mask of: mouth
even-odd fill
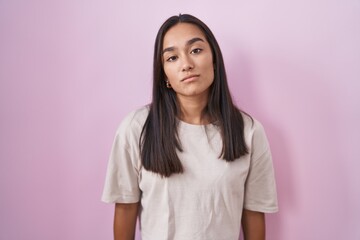
[[[187,76],[180,81],[182,82],[186,81],[190,81],[194,80],[200,76],[199,74],[195,74]]]

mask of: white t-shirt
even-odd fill
[[[216,125],[193,125],[180,121],[178,132],[183,151],[177,153],[184,168],[184,174],[174,174],[167,178],[146,170],[142,167],[139,149],[139,139],[143,126],[148,114],[148,108],[144,107],[126,116],[117,130],[108,166],[102,201],[109,203],[133,203],[141,201],[140,218],[140,225],[142,240],[238,240],[240,233],[242,212],[243,208],[250,210],[269,213],[278,211],[276,189],[271,154],[266,136],[261,124],[257,121],[252,122],[248,116],[244,115],[245,131],[245,139],[249,150],[248,154],[232,162],[228,162],[218,158],[222,147],[222,141],[219,129]]]

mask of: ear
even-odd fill
[[[168,79],[165,79],[167,89],[168,88],[172,88],[170,83]]]

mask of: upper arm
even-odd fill
[[[136,222],[137,220],[139,206],[139,202],[135,203],[117,203],[115,204],[114,225],[114,239],[117,240],[133,240],[135,237]]]
[[[122,215],[123,214],[127,214],[128,216],[135,217],[136,219],[137,215],[139,206],[139,202],[135,203],[116,203],[115,206],[115,217],[118,217]]]
[[[252,211],[244,209],[243,211],[242,218],[242,226],[243,230],[244,240],[264,240],[265,238],[265,218],[264,213],[260,212]]]
[[[139,133],[141,128],[137,122],[133,120],[133,116],[131,115],[126,117],[120,125],[116,133],[108,163],[107,171],[103,193],[102,198],[103,201],[109,203],[137,203],[140,199],[141,192],[139,188],[140,164],[141,160],[139,154]]]
[[[264,130],[261,124],[255,120],[251,143],[250,163],[248,175],[245,183],[244,202],[244,208],[248,210],[267,213],[278,211],[277,200],[276,185],[271,153],[268,141]]]

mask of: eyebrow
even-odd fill
[[[192,45],[194,43],[198,41],[204,42],[204,40],[202,38],[196,37],[194,38],[193,38],[189,40],[186,42],[186,46]],[[175,49],[175,47],[167,47],[169,48],[165,48],[162,52],[163,55],[166,52],[174,51]]]

